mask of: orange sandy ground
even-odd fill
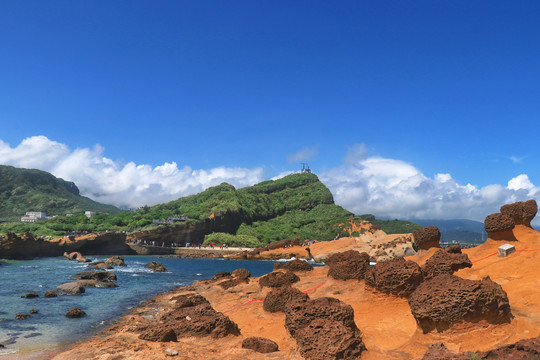
[[[298,273],[302,281],[294,285],[301,290],[311,289],[323,283],[320,287],[308,292],[311,298],[326,296],[336,297],[353,307],[355,312],[355,320],[368,350],[361,355],[361,360],[400,359],[421,359],[430,344],[441,340],[450,350],[462,352],[482,351],[540,335],[540,280],[538,275],[540,268],[540,251],[520,251],[540,249],[540,233],[523,226],[517,226],[513,233],[519,241],[513,243],[519,251],[505,258],[495,256],[475,262],[497,251],[497,247],[507,242],[488,239],[485,244],[464,251],[474,263],[472,268],[458,271],[457,275],[469,279],[480,279],[487,274],[502,286],[508,294],[514,318],[509,324],[493,325],[486,323],[461,323],[442,333],[434,332],[423,334],[417,327],[406,299],[387,295],[365,288],[364,282],[355,280],[341,281],[327,278],[327,267],[317,267],[314,271]],[[185,338],[176,343],[154,343],[140,340],[130,329],[141,320],[141,316],[159,316],[170,304],[169,298],[186,290],[175,290],[174,293],[160,295],[121,319],[117,325],[85,342],[75,345],[69,350],[54,356],[54,360],[75,360],[166,359],[165,351],[168,347],[179,352],[175,359],[301,359],[294,340],[289,336],[284,326],[284,313],[271,314],[262,310],[262,302],[255,302],[226,313],[241,328],[242,336],[228,336],[222,339],[202,338]],[[243,284],[227,290],[213,284],[202,282],[194,284],[195,289],[208,299],[217,311],[225,312],[250,300],[263,298],[269,290],[260,288],[256,279],[251,279],[249,284]],[[242,340],[251,336],[260,336],[270,338],[279,344],[280,351],[276,353],[262,354],[240,348]],[[436,249],[432,249],[408,258],[420,263],[424,262]],[[334,251],[340,250],[347,240],[333,242]],[[325,243],[324,247],[331,247],[330,243]]]

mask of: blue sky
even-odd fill
[[[537,1],[373,1],[231,1],[21,1],[0,3],[0,163],[41,168],[76,182],[86,194],[103,201],[138,206],[195,192],[224,179],[240,187],[298,169],[305,160],[329,186],[337,200],[352,211],[404,217],[423,216],[481,218],[498,209],[500,201],[522,200],[539,195],[540,168],[536,166],[540,108],[540,26],[537,21],[540,5]],[[150,180],[140,184],[138,167],[143,167]],[[144,191],[137,202],[125,199],[126,195]],[[73,171],[81,164],[89,164],[85,171]],[[124,195],[123,200],[110,196],[114,191]],[[175,170],[183,173],[182,177],[170,177]],[[42,160],[43,152],[57,154]],[[192,184],[179,188],[174,181]],[[454,200],[452,211],[443,209]]]

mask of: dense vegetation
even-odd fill
[[[0,220],[9,221],[19,221],[22,215],[29,211],[35,211],[46,212],[48,216],[88,211],[107,213],[118,213],[122,210],[110,205],[101,204],[79,194],[79,190],[75,184],[55,177],[47,172],[33,169],[24,169],[0,165]]]
[[[334,204],[332,194],[315,174],[294,174],[275,181],[266,181],[250,187],[237,189],[226,183],[212,187],[198,194],[185,197],[163,204],[152,206],[145,206],[135,211],[110,214],[101,212],[88,219],[82,212],[71,216],[59,216],[44,222],[29,224],[17,222],[3,224],[0,228],[0,233],[10,231],[17,233],[30,232],[40,235],[60,236],[73,231],[99,232],[104,231],[133,231],[141,229],[151,229],[153,219],[165,219],[175,216],[187,216],[189,221],[195,222],[207,219],[213,214],[223,212],[232,213],[241,220],[235,234],[210,234],[205,238],[205,243],[227,244],[234,246],[247,246],[252,247],[281,239],[299,237],[303,239],[332,240],[337,234],[341,236],[347,235],[347,231],[337,225],[346,223],[351,219],[368,219],[388,233],[410,232],[419,226],[410,222],[377,220],[371,215],[355,216],[341,207]]]

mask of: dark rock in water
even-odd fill
[[[71,283],[66,283],[59,286],[56,289],[57,294],[64,295],[77,295],[81,294],[85,292],[85,288],[80,284],[77,282],[69,282]]]
[[[363,280],[366,272],[369,268],[370,256],[364,252],[360,253],[354,250],[350,250],[343,252],[334,254],[328,257],[325,263],[329,266],[328,276],[332,277],[339,280],[347,280],[352,279]]]
[[[287,286],[297,282],[300,280],[298,276],[288,270],[287,272],[273,272],[268,274],[264,276],[259,279],[259,285],[262,287],[274,287]]]
[[[154,322],[150,325],[143,328],[140,336],[152,333],[164,333],[170,329],[173,329],[177,337],[186,337],[195,336],[199,337],[206,336],[210,336],[214,338],[220,338],[229,335],[239,335],[240,331],[237,325],[226,316],[221,313],[214,310],[210,304],[203,296],[189,294],[180,296],[174,298],[177,302],[175,309],[161,316],[158,322]]]
[[[242,344],[242,348],[253,350],[260,353],[269,353],[279,351],[277,343],[269,339],[260,337],[250,337],[243,340]]]
[[[345,359],[350,360],[359,358],[362,352],[366,349],[361,337],[361,333],[354,321],[354,311],[352,307],[334,298],[323,297],[307,301],[303,303],[297,302],[287,308],[285,326],[291,335],[297,342],[301,355],[305,358],[317,360],[330,359]]]
[[[93,266],[97,269],[106,270],[114,269],[115,268],[111,265],[103,262],[95,265]]]
[[[4,348],[6,347],[2,344],[0,344],[0,348]]]
[[[65,315],[66,317],[71,318],[79,318],[85,316],[86,314],[84,311],[79,308],[71,308]]]
[[[149,268],[150,269],[154,272],[167,272],[167,270],[163,265],[162,263],[153,261],[145,265],[145,268]]]
[[[229,277],[231,276],[231,273],[229,272],[218,272],[213,276],[212,280],[217,280]]]
[[[17,313],[15,319],[18,320],[22,320],[27,319],[31,317],[29,314],[21,314]]]
[[[31,338],[39,336],[41,336],[44,334],[37,332],[33,333],[31,333],[24,336],[22,337],[27,338]]]
[[[77,283],[85,288],[89,287],[94,288],[115,288],[119,286],[117,285],[113,281],[105,280],[107,281],[89,280],[77,280],[76,283]]]
[[[413,239],[416,249],[421,250],[421,249],[426,250],[432,247],[440,247],[440,243],[441,235],[440,230],[436,226],[430,225],[418,230],[413,230]]]
[[[384,262],[378,263],[373,267],[368,269],[365,275],[365,279],[366,285],[373,287],[379,291],[405,297],[409,296],[420,284],[424,279],[422,272],[419,265],[413,261],[406,261],[402,258],[397,258]]]
[[[44,293],[44,297],[49,298],[57,297],[57,295],[55,291],[47,291]]]
[[[297,259],[293,259],[295,260],[287,261],[284,263],[276,262],[273,266],[274,270],[283,269],[293,271],[311,271],[313,270],[313,266],[307,262],[302,260]]]
[[[538,208],[536,201],[533,199],[523,202],[517,202],[510,204],[504,205],[500,208],[500,212],[511,217],[516,225],[523,225],[531,227],[531,221],[536,215]]]
[[[443,273],[452,274],[461,269],[472,267],[472,263],[469,259],[467,254],[457,253],[453,253],[440,249],[435,252],[426,262],[421,268],[425,279],[429,279]]]
[[[117,275],[109,271],[86,271],[84,272],[78,273],[75,277],[82,280],[87,280],[108,281],[116,281],[117,279]]]
[[[26,294],[22,296],[20,297],[22,298],[36,298],[40,296],[38,294],[34,292],[31,292]]]
[[[177,342],[177,337],[175,332],[173,329],[165,327],[154,327],[142,332],[139,336],[139,338],[147,341],[158,342]]]
[[[249,270],[240,268],[242,269],[237,269],[232,272],[232,276],[241,279],[249,279],[247,278],[251,277],[251,273]]]
[[[514,229],[515,225],[514,220],[509,216],[505,214],[499,213],[494,213],[486,217],[484,223],[484,227],[487,233],[489,238],[496,240],[502,240],[515,241],[517,240],[513,234],[512,230]]]
[[[426,333],[437,328],[439,332],[447,329],[453,324],[464,321],[473,321],[485,320],[491,323],[497,323],[508,322],[511,316],[509,303],[507,295],[500,285],[494,282],[488,277],[478,281],[465,279],[449,274],[441,274],[432,279],[422,282],[411,295],[408,300],[411,311],[416,320],[419,327]]]
[[[275,288],[270,291],[265,298],[263,304],[263,310],[273,313],[274,312],[285,312],[287,307],[288,306],[296,302],[305,302],[309,300],[309,296],[297,289],[290,286],[284,286]]]
[[[39,311],[35,309],[31,309],[29,312],[31,313],[29,314],[37,314],[38,312]]]
[[[105,262],[105,264],[112,266],[120,266],[125,267],[127,266],[124,261],[124,258],[120,256],[114,256],[110,258],[108,258]]]

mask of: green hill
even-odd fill
[[[79,190],[75,184],[55,177],[51,174],[40,170],[16,168],[11,166],[0,165],[0,219],[4,221],[19,221],[22,215],[29,211],[35,211],[46,212],[48,216],[88,211],[111,213],[118,213],[122,210],[110,205],[101,204],[79,194]]]

